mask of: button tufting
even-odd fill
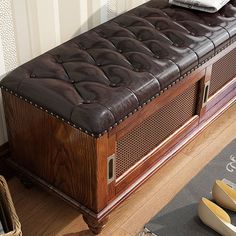
[[[57,63],[62,64],[63,62],[64,61],[60,58],[58,58],[57,61]]]
[[[84,99],[83,104],[91,104],[91,101],[89,100],[85,100]]]
[[[82,50],[86,50],[88,49],[84,46],[80,44],[80,49]]]
[[[117,84],[115,83],[110,83],[109,86],[112,87],[117,87]]]

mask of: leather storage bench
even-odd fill
[[[11,153],[8,162],[24,175],[55,193],[79,209],[92,232],[99,233],[107,220],[109,213],[179,150],[226,109],[235,102],[236,92],[236,0],[231,1],[217,13],[210,14],[169,6],[166,0],[153,0],[87,32],[51,50],[18,68],[6,76],[1,82]]]

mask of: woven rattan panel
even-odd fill
[[[173,100],[167,105],[163,107],[157,112],[148,118],[137,127],[120,139],[117,144],[116,174],[116,178],[120,176],[146,155],[177,130],[179,128],[185,124],[188,120],[196,114],[196,109],[198,88],[197,84],[181,94]]]
[[[236,73],[236,49],[232,50],[232,51],[222,58],[215,63],[213,64],[212,71],[212,75],[210,87],[209,95],[212,96],[228,82],[235,77]]]

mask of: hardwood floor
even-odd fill
[[[166,205],[195,175],[229,143],[236,138],[236,105],[234,105],[212,124],[193,141],[188,145],[133,194],[111,214],[110,219],[106,227],[100,235],[113,236],[129,236],[138,234],[146,222]],[[71,236],[88,236],[93,234],[88,231],[86,224],[83,221],[82,216],[75,210],[61,200],[36,187],[29,189],[24,188],[16,177],[9,181],[9,185],[16,208],[18,214],[22,224],[23,236],[52,236],[56,235]]]

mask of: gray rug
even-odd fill
[[[212,187],[216,179],[223,179],[228,184],[236,189],[236,138],[219,154],[194,178],[180,191],[172,201],[145,225],[146,232],[150,231],[152,235],[163,236],[208,236],[219,235],[203,224],[197,216],[197,209],[199,200],[204,196],[212,200],[211,193]],[[233,225],[236,225],[236,213],[226,210],[231,217]]]

